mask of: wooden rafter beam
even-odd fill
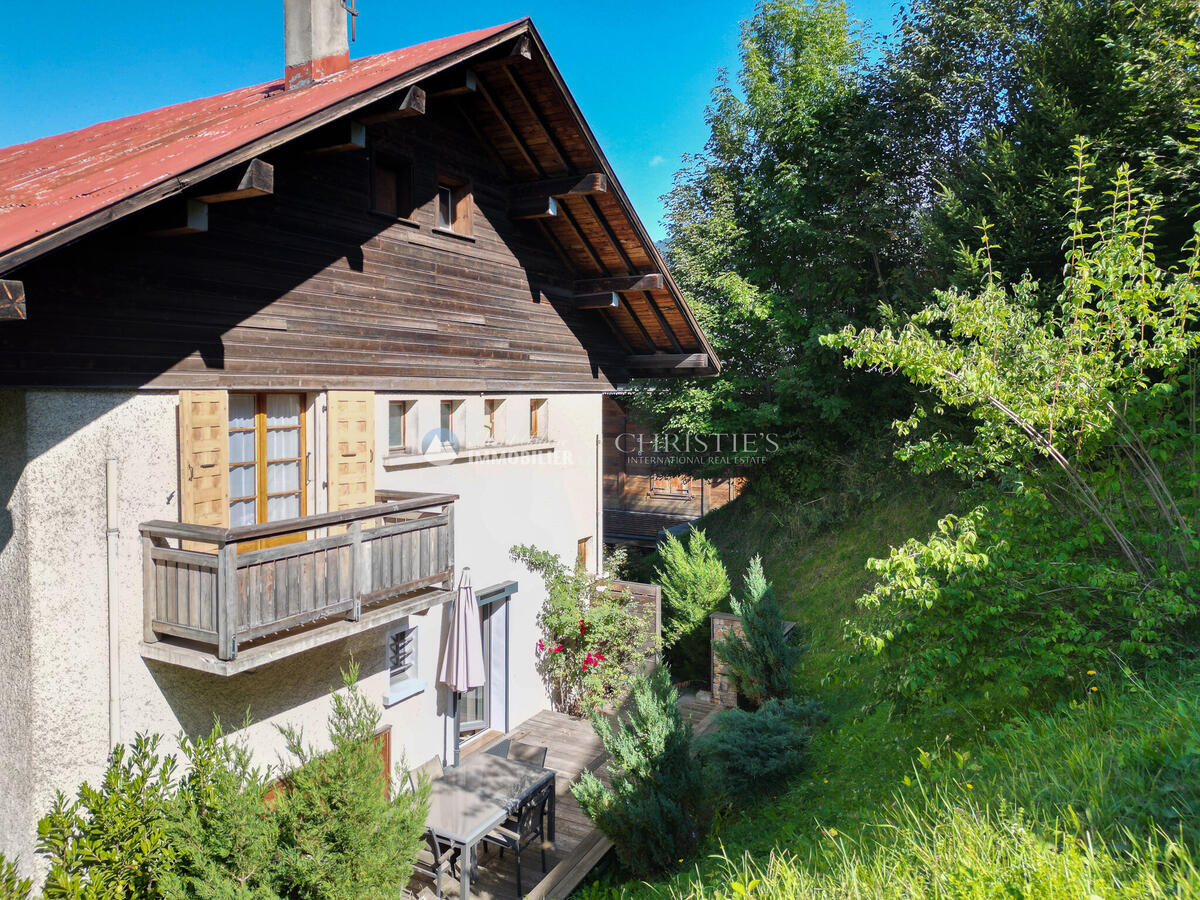
[[[367,145],[366,127],[361,121],[353,120],[347,123],[337,123],[324,131],[321,135],[319,144],[310,148],[308,152],[312,154],[324,154],[348,152],[365,150]]]
[[[548,145],[557,158],[562,171],[570,171],[572,167],[569,153],[559,140],[554,128],[548,123],[542,112],[526,87],[524,82],[512,67],[508,67],[503,70],[513,90],[543,135]]]
[[[479,83],[476,73],[473,69],[466,69],[460,81],[449,86],[432,92],[432,97],[439,98],[461,96],[473,94],[477,91]]]
[[[558,215],[558,201],[552,197],[547,198],[518,200],[510,204],[509,216],[515,220],[525,220],[551,218]]]
[[[0,279],[0,320],[25,320],[27,316],[24,285],[22,281]]]
[[[564,203],[559,205],[560,215],[558,219],[565,222],[579,240],[590,258],[606,277],[612,274],[580,226],[576,218],[567,205]]]
[[[359,121],[366,125],[424,115],[426,108],[426,92],[420,86],[412,85],[405,93],[398,103],[392,101],[386,106],[375,112],[360,117]]]
[[[510,193],[514,198],[553,197],[579,196],[607,192],[609,187],[607,176],[601,173],[588,173],[514,184]]]
[[[628,356],[625,361],[627,366],[632,370],[656,371],[681,371],[713,368],[708,353],[692,353],[690,354],[644,354]]]
[[[634,355],[634,350],[609,313],[601,313],[600,317],[605,323],[616,340],[623,353],[628,356]]]
[[[660,273],[645,273],[643,274],[594,279],[587,279],[576,282],[575,289],[578,293],[590,293],[608,291],[620,293],[630,293],[664,289],[664,276]]]
[[[559,259],[564,265],[568,271],[574,272],[578,270],[577,264],[569,255],[557,236],[549,226],[546,219],[535,220],[539,227]]]
[[[683,352],[683,348],[674,331],[666,319],[661,310],[648,291],[643,293],[643,298],[655,317],[660,327],[667,336],[672,347],[677,354]]]
[[[222,174],[200,189],[206,192],[198,195],[195,199],[211,204],[271,195],[274,190],[274,170],[272,165],[256,157],[243,168]]]
[[[594,196],[588,195],[584,199],[589,211],[596,221],[630,273],[634,272],[636,268],[623,245],[600,208]]]
[[[146,232],[153,236],[165,237],[186,235],[207,232],[208,228],[208,204],[200,201],[188,199],[182,209],[175,205],[167,205],[161,214],[166,217],[165,223]]]
[[[599,292],[601,293],[583,294],[576,295],[569,301],[578,309],[613,309],[620,306],[620,298],[618,294],[613,292]]]
[[[537,173],[539,177],[544,177],[546,173],[532,149],[522,136],[504,109],[497,101],[485,84],[480,80],[477,85],[479,95],[490,109],[521,154],[526,163]]]
[[[523,35],[514,42],[507,55],[493,59],[475,63],[474,67],[478,70],[488,70],[509,67],[519,62],[532,60],[532,45],[528,35]]]

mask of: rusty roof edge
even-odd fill
[[[529,33],[537,44],[554,81],[566,100],[571,112],[615,191],[615,195],[628,216],[635,231],[641,239],[651,259],[659,268],[665,279],[668,289],[680,308],[708,357],[713,369],[712,375],[719,374],[722,368],[720,360],[670,272],[658,248],[647,232],[644,225],[616,176],[614,171],[553,59],[532,20],[527,19]]]
[[[252,159],[265,150],[294,139],[454,65],[492,48],[526,31],[533,31],[532,21],[526,17],[484,38],[425,63],[372,87],[333,102],[267,134],[181,173],[174,173],[104,207],[0,254],[0,276],[5,275],[51,251],[67,245],[103,227],[182,192],[192,185]]]

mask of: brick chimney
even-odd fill
[[[347,11],[341,0],[284,0],[285,22],[285,90],[300,88],[349,68],[349,53],[346,22]]]

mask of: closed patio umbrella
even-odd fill
[[[444,654],[438,679],[453,692],[454,712],[454,765],[458,765],[459,757],[460,695],[474,688],[485,686],[486,680],[482,632],[478,606],[471,585],[470,570],[467,566],[463,571],[454,605]]]

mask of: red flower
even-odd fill
[[[601,653],[596,653],[594,658],[598,661],[604,661],[605,659],[604,655]]]
[[[586,635],[587,627],[583,618],[579,619],[580,631],[581,636]]]
[[[545,651],[545,646],[544,641],[539,639],[537,643],[537,649],[540,651]]]
[[[558,653],[564,651],[564,645],[560,643],[556,646],[549,651],[553,653]]]

